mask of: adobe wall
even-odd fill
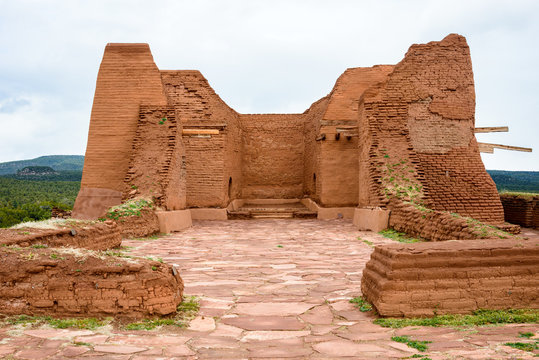
[[[380,315],[394,317],[428,317],[437,314],[464,314],[480,309],[502,309],[539,308],[539,288],[536,281],[539,276],[539,242],[532,240],[504,240],[447,241],[435,243],[398,244],[376,246],[363,272],[361,286],[363,295],[376,309]]]
[[[486,222],[497,224],[503,223],[503,210],[493,181],[486,172],[482,163],[473,130],[474,126],[475,96],[472,70],[469,50],[464,37],[452,34],[441,41],[412,46],[403,59],[389,75],[386,82],[368,90],[360,103],[360,128],[365,129],[361,137],[368,140],[368,148],[361,151],[360,182],[368,193],[360,194],[360,205],[384,206],[390,197],[395,195],[406,200],[422,200],[427,207],[439,210],[454,212]]]
[[[320,132],[320,122],[327,108],[329,100],[329,95],[312,104],[310,108],[304,112],[304,158],[303,171],[304,175],[303,184],[303,193],[318,202],[320,201],[318,189],[320,188],[320,166],[319,162],[320,158],[320,147],[318,144],[316,139]]]
[[[386,79],[388,73],[394,68],[390,65],[379,65],[369,68],[351,68],[346,70],[338,79],[333,89],[329,95],[329,101],[325,112],[319,124],[319,132],[326,135],[325,140],[318,141],[319,171],[317,178],[319,189],[319,201],[321,205],[329,207],[348,206],[356,206],[358,202],[358,176],[359,172],[358,157],[358,136],[349,137],[342,136],[336,139],[337,127],[357,127],[351,131],[357,134],[358,118],[358,108],[359,100],[365,90],[374,84]]]
[[[501,194],[500,196],[504,211],[505,221],[513,224],[517,224],[524,227],[539,228],[539,196],[523,196],[507,194]]]
[[[113,256],[102,255],[80,249],[30,249],[16,250],[3,247],[0,251],[0,276],[2,280],[0,287],[0,312],[7,315],[16,314],[59,316],[79,316],[90,317],[113,316],[137,318],[174,313],[182,300],[183,282],[177,271],[170,265],[144,259],[129,259]]]
[[[132,142],[136,131],[140,104],[166,105],[167,101],[164,92],[159,71],[153,60],[148,44],[107,44],[98,73],[90,123],[81,187],[100,188],[112,189],[118,191],[123,191],[124,187],[123,183],[129,164]]]
[[[0,243],[3,245],[13,245],[21,247],[29,247],[33,245],[45,245],[49,247],[60,247],[64,246],[89,249],[92,250],[105,250],[120,246],[122,239],[121,231],[115,222],[109,221],[94,223],[75,223],[71,224],[67,223],[64,227],[56,229],[22,228],[20,229],[0,229]]]
[[[243,144],[242,171],[243,175],[242,198],[246,199],[259,198],[303,198],[304,162],[304,119],[303,114],[241,114],[240,119],[243,130]]]
[[[414,237],[419,237],[433,241],[458,240],[471,240],[485,238],[508,238],[512,236],[504,231],[509,231],[514,234],[518,234],[521,229],[517,226],[502,226],[502,232],[500,229],[454,214],[442,211],[433,210],[407,203],[392,198],[389,204],[391,210],[389,218],[389,227]]]
[[[169,106],[151,106],[141,105],[139,111],[139,116],[136,133],[132,143],[130,165],[124,183],[124,200],[136,197],[142,197],[153,199],[156,205],[168,210],[176,210],[186,208],[186,189],[185,182],[186,176],[185,153],[182,141],[182,125],[176,118],[174,109]]]
[[[228,203],[228,190],[229,178],[233,177],[231,193],[233,196],[239,194],[241,186],[241,169],[239,165],[240,157],[241,139],[238,135],[239,131],[238,117],[237,113],[222,101],[199,71],[161,71],[162,80],[170,103],[174,108],[184,128],[195,129],[209,129],[218,130],[220,134],[192,134],[183,136],[186,160],[186,202],[188,207],[226,207]]]
[[[116,222],[122,238],[137,238],[146,237],[160,232],[160,227],[158,217],[153,209],[146,208],[141,210],[139,216],[135,215],[127,217],[120,217]]]

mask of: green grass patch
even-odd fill
[[[374,320],[374,323],[383,327],[396,328],[400,328],[408,326],[431,326],[435,327],[444,326],[454,326],[459,327],[476,326],[480,326],[498,324],[523,323],[539,323],[539,309],[510,309],[508,310],[476,310],[470,315],[441,315],[428,318],[381,318]]]
[[[428,240],[421,238],[417,238],[411,237],[404,233],[399,232],[393,229],[392,230],[391,228],[380,231],[379,234],[387,238],[403,243],[411,243],[424,242]]]
[[[31,245],[31,247],[37,249],[44,248],[48,248],[48,246],[44,244],[35,244]]]
[[[373,242],[372,242],[368,240],[362,239],[359,237],[358,236],[358,240],[360,240],[367,245],[371,247],[375,247],[374,246]]]
[[[519,337],[524,338],[528,338],[528,339],[534,336],[535,334],[531,332],[523,332],[525,333],[519,332]]]
[[[185,323],[178,322],[173,318],[169,318],[165,319],[145,319],[139,322],[131,323],[126,325],[125,328],[127,330],[152,330],[158,327],[168,325],[172,325],[182,327],[186,327]]]
[[[428,348],[427,344],[432,343],[431,341],[426,341],[412,340],[407,336],[395,336],[391,338],[394,342],[404,343],[409,347],[417,349],[419,351],[424,352],[429,349]]]
[[[21,315],[14,317],[9,317],[4,321],[11,325],[36,325],[36,326],[45,324],[51,327],[61,329],[72,328],[92,330],[109,324],[112,319],[108,318],[102,320],[94,318],[55,318],[48,316],[35,316]]]
[[[106,214],[106,218],[110,219],[117,220],[124,217],[135,216],[141,216],[144,209],[149,209],[153,207],[152,201],[144,199],[132,199],[134,200],[129,200],[122,204],[109,209]]]
[[[371,304],[361,297],[357,297],[352,299],[349,302],[355,304],[358,309],[362,312],[367,312],[372,310],[373,308]]]
[[[534,343],[510,342],[504,344],[504,345],[509,346],[513,348],[525,351],[533,352],[535,350],[539,350],[539,341],[535,341]]]

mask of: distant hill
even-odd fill
[[[493,170],[487,170],[496,184],[497,188],[499,191],[503,190],[525,192],[535,192],[539,193],[539,171],[515,171]]]
[[[80,155],[51,155],[49,156],[43,156],[29,160],[23,160],[0,163],[0,175],[12,174],[16,174],[18,170],[31,166],[47,166],[52,168],[57,171],[82,171],[84,160],[84,156]]]
[[[37,176],[49,175],[58,174],[54,169],[48,166],[27,166],[22,169],[17,171],[17,175],[22,176],[34,177]]]

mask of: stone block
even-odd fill
[[[180,231],[188,228],[192,226],[192,222],[191,213],[189,209],[184,210],[166,211],[157,211],[156,213],[158,218],[160,231],[162,233],[170,233],[176,231]]]
[[[194,208],[190,209],[191,217],[192,220],[227,220],[227,209],[213,208]]]
[[[358,230],[363,231],[371,231],[378,232],[387,228],[389,223],[389,218],[390,210],[383,209],[379,208],[355,208],[354,213],[353,221],[354,225],[358,227]]]

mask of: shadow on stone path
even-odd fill
[[[332,359],[346,357],[357,359],[402,359],[418,354],[417,350],[391,340],[392,336],[408,335],[414,339],[432,341],[426,354],[432,359],[533,359],[533,354],[507,347],[502,343],[520,341],[519,332],[539,332],[536,325],[513,325],[477,328],[464,331],[455,329],[418,327],[399,329],[388,329],[372,324],[373,315],[359,312],[348,300],[361,294],[360,285],[363,268],[373,249],[365,240],[375,245],[393,242],[375,233],[356,231],[350,221],[283,220],[196,221],[191,229],[153,240],[124,240],[123,245],[131,247],[131,255],[159,258],[176,265],[185,283],[185,295],[195,295],[200,298],[201,309],[198,317],[191,322],[189,329],[171,333],[164,331],[93,331],[47,329],[27,330],[21,334],[14,334],[6,328],[0,330],[0,356],[16,359],[61,359],[65,358],[140,359],[212,358],[217,359],[294,358]]]

